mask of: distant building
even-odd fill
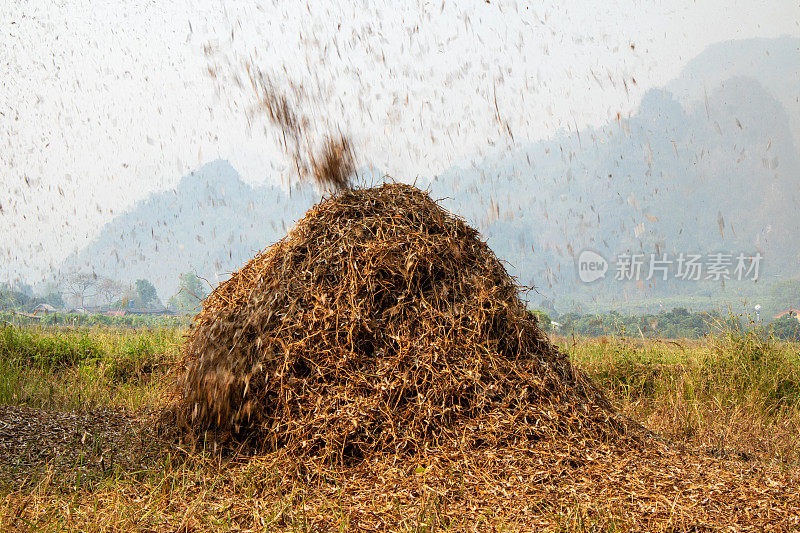
[[[111,311],[108,311],[104,314],[111,316],[147,315],[156,315],[169,314],[166,307],[159,301],[152,302],[145,307],[139,305],[137,301],[133,299],[131,299],[126,302],[119,302],[125,304],[120,307],[122,308]]]
[[[779,319],[787,315],[798,320],[800,323],[800,310],[792,308],[789,309],[779,314],[774,317],[775,319]]]
[[[43,303],[36,306],[33,310],[33,315],[46,315],[58,312],[57,311],[56,308],[46,303]]]

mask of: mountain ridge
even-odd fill
[[[491,155],[471,168],[452,167],[430,181],[431,194],[476,227],[521,284],[538,286],[543,298],[565,301],[610,300],[622,294],[634,298],[673,293],[731,290],[736,284],[681,283],[615,284],[610,279],[588,286],[577,281],[575,259],[582,249],[594,249],[612,262],[615,255],[626,252],[665,253],[728,251],[765,254],[765,272],[774,277],[798,275],[799,238],[789,215],[800,207],[800,158],[792,131],[794,120],[772,85],[777,69],[770,63],[771,75],[760,77],[765,68],[753,59],[754,70],[745,75],[738,66],[716,85],[709,82],[718,74],[709,71],[704,87],[692,93],[680,85],[699,78],[695,72],[722,54],[740,54],[730,60],[739,66],[741,58],[757,58],[766,45],[776,57],[793,56],[800,40],[783,38],[765,43],[759,40],[716,45],[691,61],[677,80],[647,92],[635,114],[603,126],[558,135],[549,140],[521,144],[516,151]],[[182,178],[176,189],[153,194],[107,224],[91,245],[67,260],[61,270],[94,268],[97,273],[128,280],[148,276],[165,299],[175,292],[179,273],[191,270],[216,283],[283,234],[321,195],[307,186],[288,192],[273,185],[247,185],[226,160],[215,160]],[[367,183],[381,180],[376,172],[363,178]]]

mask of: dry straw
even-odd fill
[[[567,357],[550,344],[520,300],[513,280],[476,231],[432,201],[427,194],[411,186],[392,184],[377,188],[343,191],[313,207],[285,238],[256,256],[208,297],[185,346],[183,374],[176,399],[168,413],[189,440],[212,437],[218,443],[245,442],[259,450],[279,449],[327,464],[339,464],[387,454],[404,454],[457,445],[463,449],[487,449],[501,445],[518,445],[544,439],[606,441],[624,434],[626,425],[617,417],[599,389],[572,367]]]

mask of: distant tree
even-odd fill
[[[569,332],[575,329],[576,324],[582,317],[582,315],[574,311],[563,314],[559,317],[559,321],[561,324],[561,329],[565,332]]]
[[[50,305],[56,308],[61,308],[66,307],[63,298],[63,294],[58,284],[50,281],[37,288],[37,293],[42,302]]]
[[[782,311],[796,306],[800,306],[800,281],[789,279],[776,282],[770,286],[768,292],[769,296],[778,311]]]
[[[147,308],[154,304],[160,303],[156,289],[152,283],[145,279],[138,279],[135,283],[135,288],[137,295],[137,305],[143,308]]]
[[[65,275],[63,279],[63,284],[66,294],[70,295],[77,304],[81,307],[85,307],[86,303],[86,299],[96,295],[98,281],[98,277],[96,273],[85,273],[74,271]]]
[[[125,309],[136,303],[138,300],[138,294],[132,287],[128,287],[123,290],[119,298],[112,303],[111,307],[115,309]]]
[[[120,299],[125,290],[125,286],[120,282],[109,277],[103,277],[98,280],[97,293],[100,298],[101,302],[108,305]]]
[[[549,315],[545,312],[541,310],[532,310],[528,311],[537,318],[538,324],[539,329],[547,333],[551,328],[552,321]]]
[[[208,294],[204,285],[201,279],[191,272],[187,272],[180,275],[180,288],[178,292],[170,298],[169,303],[170,308],[181,313],[192,313],[197,311],[201,303]]]
[[[65,306],[62,293],[58,291],[54,291],[44,295],[43,300],[48,304],[58,309],[66,307]]]
[[[13,291],[18,292],[23,294],[30,299],[34,297],[35,295],[33,288],[30,284],[17,280],[18,281],[12,282],[11,287]]]
[[[0,310],[19,309],[27,305],[30,299],[25,293],[13,289],[9,283],[2,283],[0,286]]]
[[[793,316],[784,315],[783,317],[777,320],[773,321],[770,325],[772,332],[781,339],[787,340],[800,341],[800,322]]]

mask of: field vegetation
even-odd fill
[[[361,481],[343,475],[326,481],[333,489],[323,494],[317,492],[318,481],[306,480],[301,470],[287,471],[274,455],[247,457],[215,454],[210,449],[181,450],[165,443],[157,453],[145,454],[134,467],[119,462],[86,472],[79,460],[66,468],[53,461],[25,471],[3,471],[0,493],[0,530],[52,531],[127,530],[154,531],[309,530],[316,516],[323,515],[342,532],[351,529],[355,515],[392,516],[389,522],[375,521],[375,527],[404,531],[467,530],[522,530],[534,523],[554,531],[621,531],[642,528],[635,517],[619,512],[600,499],[576,495],[572,501],[560,500],[522,512],[518,509],[483,509],[469,519],[448,508],[448,499],[425,487],[433,465],[409,465],[409,497],[388,499],[376,488],[372,508],[356,508],[334,495]],[[616,407],[625,415],[640,422],[678,448],[741,464],[743,469],[769,467],[792,478],[800,468],[800,356],[797,344],[776,339],[765,331],[730,329],[699,340],[639,339],[615,336],[590,338],[556,337],[553,341],[571,354],[574,363],[605,389]],[[179,359],[185,326],[133,329],[121,327],[5,326],[0,329],[0,404],[67,413],[106,410],[120,411],[144,421],[163,403],[175,378],[169,371]],[[465,472],[452,472],[450,483],[457,488]],[[681,511],[673,504],[676,531],[680,530]],[[158,436],[145,431],[138,438],[158,441]],[[566,475],[580,476],[580,469],[567,471]],[[800,524],[786,524],[782,529],[798,528]],[[292,488],[285,492],[287,477]]]
[[[575,334],[584,337],[635,337],[655,339],[670,339],[679,338],[698,339],[710,334],[719,334],[723,335],[732,330],[746,331],[755,328],[760,328],[762,333],[783,340],[792,341],[800,341],[800,322],[793,316],[785,315],[778,319],[762,320],[758,317],[745,313],[722,312],[718,310],[691,312],[681,306],[670,310],[652,314],[623,314],[617,311],[583,314],[572,312],[550,316],[540,311],[532,311],[544,318],[543,325],[561,335]],[[552,320],[556,320],[558,324],[557,329],[550,326]]]

